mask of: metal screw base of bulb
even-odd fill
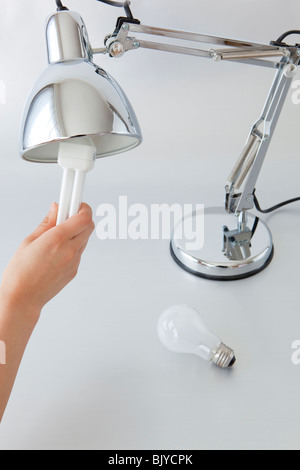
[[[235,364],[236,360],[235,354],[233,350],[225,345],[224,343],[221,343],[212,359],[212,362],[221,368],[229,368],[233,366]]]

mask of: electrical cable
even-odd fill
[[[132,13],[130,9],[130,3],[132,3],[128,0],[124,2],[122,2],[111,0],[96,0],[108,5],[116,7],[121,7],[125,9],[126,16],[131,19],[133,19],[134,18]]]
[[[256,210],[262,213],[266,214],[274,211],[286,205],[296,202],[300,201],[300,197],[294,198],[280,203],[272,207],[263,210],[260,206],[257,198],[255,194],[253,192],[254,202],[254,203]]]
[[[100,2],[105,3],[111,6],[120,7],[124,7],[126,3],[130,3],[126,1],[124,2],[120,2],[112,0],[96,0],[98,1],[102,1]]]
[[[285,38],[291,35],[300,35],[300,30],[291,30],[289,31],[288,31],[283,34],[278,38],[276,42],[278,43],[282,43]]]
[[[56,0],[57,11],[65,11],[69,9],[63,5],[61,1],[62,0]]]
[[[284,33],[275,41],[271,41],[271,43],[270,44],[277,47],[287,47],[287,46],[287,44],[283,42],[288,36],[293,35],[300,35],[300,30],[291,30]],[[299,47],[299,44],[295,44],[296,47]],[[293,46],[288,46],[288,47],[292,47]]]
[[[258,226],[259,220],[258,216],[257,218],[256,216],[254,222],[251,233],[251,237],[250,239],[251,241],[255,233]]]

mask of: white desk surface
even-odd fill
[[[275,254],[272,263],[265,271],[249,279],[227,283],[202,280],[182,271],[169,256],[169,241],[100,241],[95,232],[84,255],[78,277],[46,307],[26,351],[0,431],[0,450],[151,449],[299,450],[300,390],[300,367],[292,363],[292,343],[300,338],[300,303],[299,290],[300,268],[300,202],[264,218],[274,236]],[[144,131],[144,145],[128,154],[98,161],[95,169],[88,177],[84,200],[92,206],[97,224],[96,208],[103,202],[116,204],[120,195],[126,195],[130,204],[173,203],[202,203],[208,206],[223,205],[225,181],[242,148],[252,124],[259,114],[271,81],[270,71],[241,67],[224,64],[222,79],[191,58],[169,58],[148,52],[138,53],[146,72],[144,78],[137,59],[131,56],[128,63],[120,62],[121,83],[129,92]],[[19,115],[30,84],[44,64],[34,62],[34,68],[24,75],[24,90],[17,87],[16,64],[12,65],[15,94],[9,83],[7,105],[0,108],[5,132],[1,133],[0,170],[1,229],[0,266],[2,271],[22,239],[36,227],[59,192],[62,171],[56,166],[30,164],[19,160],[17,147]],[[220,370],[194,356],[176,355],[163,348],[155,332],[159,315],[167,306],[186,302],[199,309],[208,326],[236,350],[237,362],[232,370]],[[300,194],[299,107],[293,104],[290,95],[257,186],[257,193],[263,208]],[[34,26],[52,10],[35,2]],[[242,11],[238,10],[236,20],[226,32],[233,31],[232,36],[241,36]],[[92,17],[101,8],[91,2],[88,16],[93,36],[97,36]],[[165,27],[179,27],[179,18],[165,15],[161,21]],[[18,18],[23,13],[15,7],[24,1],[11,0],[10,13]],[[117,65],[104,58],[102,66],[116,75]],[[74,8],[84,13],[84,2],[74,1]],[[19,53],[20,67],[30,62],[31,57],[22,58]],[[291,17],[283,18],[283,33]],[[172,73],[172,79],[165,78],[169,67]],[[294,11],[299,17],[299,6],[294,5]],[[182,2],[176,1],[177,8],[181,11]],[[271,35],[272,27],[268,24],[267,34]],[[147,23],[156,21],[150,14]],[[37,36],[31,31],[28,41]],[[189,24],[190,29],[196,30],[196,24]],[[42,59],[44,50],[37,46]],[[156,77],[160,69],[164,78]],[[10,77],[6,68],[4,80]],[[125,76],[130,67],[130,80]],[[152,76],[149,68],[157,70]],[[201,81],[195,75],[199,70]],[[222,32],[219,22],[217,32]]]

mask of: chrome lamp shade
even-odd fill
[[[36,83],[29,97],[25,109],[21,129],[20,154],[27,161],[49,163],[58,161],[60,143],[89,138],[95,150],[95,158],[107,156],[130,150],[140,144],[142,140],[141,130],[132,107],[124,92],[112,77],[92,62],[92,53],[85,26],[81,17],[76,13],[68,11],[60,11],[51,16],[47,24],[46,30],[49,66]]]

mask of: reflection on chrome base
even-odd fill
[[[193,251],[186,250],[186,243],[184,239],[176,239],[175,235],[178,225],[175,229],[171,243],[171,253],[175,261],[184,269],[192,274],[209,279],[216,280],[235,280],[245,278],[254,275],[266,268],[272,260],[274,250],[271,232],[266,224],[252,214],[247,213],[247,220],[241,222],[235,215],[229,214],[222,208],[209,208],[205,210],[204,221],[205,221],[204,234],[204,245],[201,250]],[[190,222],[195,226],[197,217],[203,217],[203,213],[195,213],[190,216],[193,220]],[[182,220],[179,224],[183,224]]]

